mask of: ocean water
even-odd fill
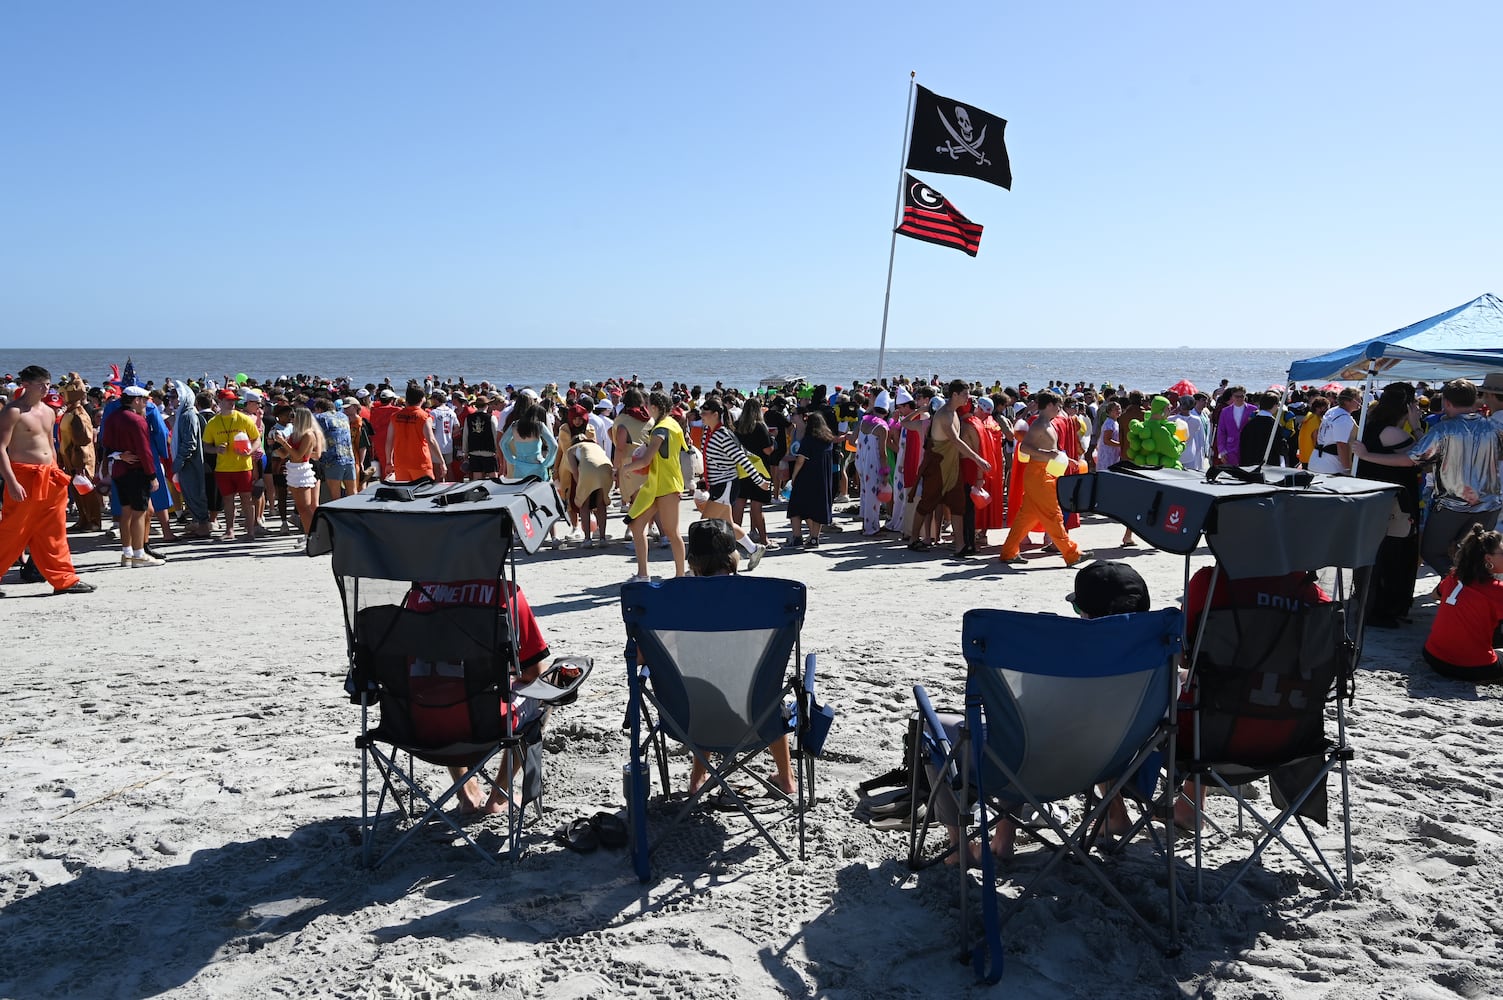
[[[798,375],[815,384],[846,385],[877,376],[876,349],[720,349],[716,348],[510,349],[290,349],[198,350],[191,349],[69,350],[48,346],[32,348],[0,348],[0,372],[15,372],[30,364],[41,364],[57,376],[77,370],[92,384],[107,379],[110,364],[122,365],[131,356],[140,381],[244,374],[259,380],[303,373],[324,376],[350,376],[357,384],[376,383],[387,377],[396,385],[427,375],[523,386],[637,375],[649,384],[656,381],[752,388],[762,379]],[[1161,391],[1184,377],[1202,388],[1214,388],[1222,378],[1256,388],[1283,382],[1292,361],[1322,353],[1326,347],[1303,349],[1184,348],[1131,350],[1081,349],[888,349],[883,371],[886,376],[961,378],[1014,385],[1023,380],[1038,389],[1053,379],[1101,384],[1108,381],[1144,390]]]

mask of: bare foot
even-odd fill
[[[486,810],[489,803],[483,796],[482,788],[478,779],[473,778],[458,789],[457,798],[460,812],[465,815],[476,814]]]
[[[772,785],[784,793],[790,795],[794,794],[795,788],[794,781],[790,778],[783,778],[773,773],[768,779]]]
[[[965,846],[966,862],[966,869],[978,869],[981,865],[981,850],[979,842],[970,839]],[[961,863],[961,850],[955,849],[955,845],[952,841],[950,845],[952,849],[944,858],[944,865],[958,867]]]
[[[1195,832],[1199,825],[1199,817],[1195,808],[1187,801],[1181,799],[1176,801],[1173,816],[1175,826],[1186,832]]]
[[[496,815],[508,811],[511,807],[512,803],[508,794],[498,789],[493,789],[484,805],[475,812],[485,815]]]
[[[993,854],[999,861],[1008,862],[1014,857],[1016,829],[1010,824],[999,824],[992,835],[991,849]]]

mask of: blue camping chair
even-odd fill
[[[923,725],[923,740],[934,752],[934,798],[949,790],[958,796],[959,851],[973,835],[981,838],[983,939],[970,954],[979,976],[994,984],[1002,973],[1001,928],[1062,859],[1076,857],[1150,936],[1160,936],[1089,856],[1089,843],[1104,821],[1110,799],[1126,789],[1153,798],[1162,754],[1173,768],[1177,658],[1181,643],[1182,613],[1172,609],[1091,619],[998,610],[970,610],[963,618],[963,650],[967,665],[965,722],[946,729],[921,685],[914,689]],[[1050,858],[1002,913],[999,909],[994,858],[987,846],[1000,809],[1008,813],[1029,805],[1059,840]],[[1165,844],[1170,930],[1165,945],[1170,953],[1179,950],[1172,823]],[[1089,796],[1085,815],[1069,829],[1047,809],[1047,803],[1081,794]],[[971,948],[965,877],[961,878],[962,948]],[[979,826],[971,830],[969,803],[979,806]],[[910,863],[922,852],[922,835],[911,848]],[[1098,783],[1110,786],[1098,800],[1093,796]],[[1167,784],[1162,794],[1166,807],[1173,799]]]
[[[800,632],[806,607],[806,589],[802,583],[766,577],[728,576],[628,583],[621,588],[622,612],[627,631],[628,723],[631,735],[631,758],[626,782],[634,868],[644,882],[650,877],[650,854],[710,790],[745,815],[785,862],[789,856],[727,778],[738,771],[755,779],[773,798],[791,807],[796,815],[800,858],[804,856],[804,811],[813,800],[814,763],[831,715],[814,704],[813,690],[814,658],[811,653],[801,675],[790,671],[790,659],[798,663]],[[667,787],[665,738],[683,744],[708,771],[708,778],[655,841],[649,841],[646,811],[650,780],[646,749],[655,746],[665,795]],[[778,789],[747,762],[784,736],[791,737],[796,785],[792,797]],[[791,697],[791,710],[785,711],[785,696]]]

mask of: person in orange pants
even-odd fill
[[[38,366],[28,366],[19,374],[20,394],[0,412],[0,475],[4,484],[5,502],[0,514],[0,573],[4,572],[29,548],[36,568],[53,587],[55,594],[92,592],[94,587],[80,580],[73,568],[66,531],[69,476],[58,466],[53,447],[53,413],[42,401],[50,386],[50,373]]]
[[[1023,472],[1024,486],[1023,496],[1000,554],[1001,562],[1015,564],[1025,562],[1020,553],[1021,544],[1029,531],[1041,526],[1059,549],[1067,566],[1072,566],[1086,557],[1069,536],[1065,528],[1055,486],[1056,478],[1046,468],[1048,462],[1056,458],[1067,458],[1061,450],[1053,420],[1060,410],[1060,398],[1049,391],[1035,394],[1038,405],[1038,417],[1022,439],[1018,450],[1029,457]]]

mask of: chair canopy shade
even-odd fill
[[[431,579],[462,580],[496,578],[515,538],[528,553],[536,553],[562,508],[553,484],[529,479],[516,483],[482,480],[462,483],[413,488],[411,499],[383,499],[391,485],[374,484],[357,494],[319,506],[315,515],[306,554],[316,556],[332,553],[332,569],[336,576],[406,581]]]
[[[1207,482],[1204,474],[1180,469],[1119,469],[1059,478],[1057,485],[1061,506],[1066,512],[1099,513],[1125,524],[1157,548],[1180,554],[1191,554],[1203,539],[1227,574],[1234,578],[1271,576],[1330,567],[1355,568],[1371,565],[1384,536],[1397,488],[1390,484],[1343,476],[1315,476],[1307,486],[1298,487],[1222,480]]]

